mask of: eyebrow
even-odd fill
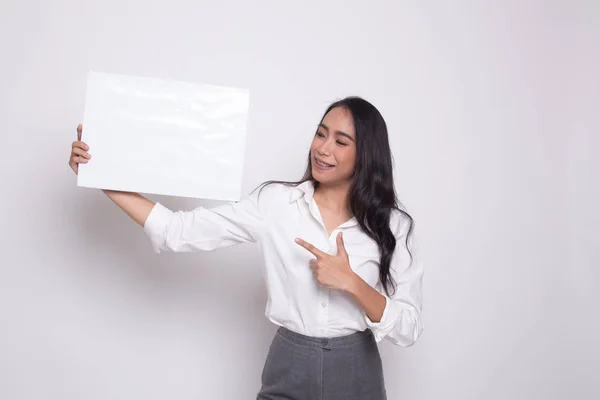
[[[353,138],[348,134],[344,132],[337,130],[334,132],[337,136],[338,135],[346,137],[351,140],[354,141],[354,138]],[[329,132],[329,129],[325,124],[321,123],[318,125]]]

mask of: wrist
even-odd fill
[[[361,284],[364,283],[363,279],[357,274],[353,272],[352,272],[348,285],[346,289],[346,292],[354,296],[355,297],[357,296],[360,289]]]

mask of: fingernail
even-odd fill
[[[300,240],[297,238],[295,238],[295,242],[298,243],[299,243]]]

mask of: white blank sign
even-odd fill
[[[249,91],[244,89],[112,74],[91,71],[88,76],[82,138],[90,147],[89,152],[92,156],[88,164],[79,164],[78,186],[176,196],[223,200],[239,200],[241,194],[247,118],[249,103]]]

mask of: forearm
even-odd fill
[[[147,218],[156,203],[144,197],[137,193],[120,191],[107,190],[103,190],[104,193],[128,215],[137,223],[141,226],[143,226]]]
[[[371,321],[376,323],[380,321],[384,312],[386,304],[386,298],[375,289],[368,284],[359,276],[355,275],[353,282],[348,291],[365,312]]]

